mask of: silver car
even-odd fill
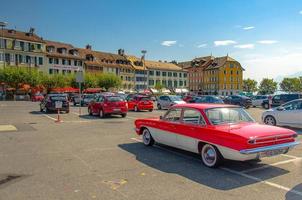
[[[159,110],[164,109],[168,109],[175,104],[181,104],[186,103],[185,100],[184,102],[180,96],[172,95],[163,95],[158,98],[157,107]]]

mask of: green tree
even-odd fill
[[[155,89],[161,91],[163,89],[163,85],[161,83],[157,82],[155,85]]]
[[[280,84],[280,87],[283,91],[288,92],[297,92],[301,91],[301,83],[302,85],[300,78],[284,78]]]
[[[116,88],[120,87],[122,82],[120,78],[114,74],[110,73],[103,73],[98,75],[97,76],[97,83],[99,87],[104,88],[105,88],[107,92],[110,88]]]
[[[98,83],[97,76],[95,74],[89,73],[85,73],[84,78],[84,87],[85,89],[89,88],[93,88],[98,87]]]
[[[243,91],[251,93],[249,92],[256,92],[257,90],[257,84],[258,84],[256,80],[250,79],[249,78],[244,80],[243,81]]]
[[[277,89],[277,82],[276,82],[272,79],[265,78],[260,82],[259,89],[259,93],[263,95],[269,94],[273,94]]]

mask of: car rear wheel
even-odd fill
[[[100,108],[99,116],[100,118],[104,118],[105,115],[104,114],[103,110],[101,109]]]
[[[155,142],[153,138],[150,133],[150,132],[146,127],[143,131],[142,136],[144,145],[147,146],[152,146],[154,143]]]
[[[222,159],[223,159],[220,153],[216,147],[210,144],[206,144],[202,146],[201,153],[202,161],[205,166],[212,168],[218,167],[221,163]]]
[[[154,109],[150,109],[149,112],[152,112],[153,110]]]
[[[264,122],[265,124],[275,126],[276,124],[276,119],[272,116],[268,115],[270,116],[267,116],[265,117]]]
[[[124,118],[128,115],[125,113],[120,115],[123,117]]]

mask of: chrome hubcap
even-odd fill
[[[208,146],[206,147],[205,148],[203,152],[203,159],[206,163],[206,164],[210,166],[214,164],[216,161],[216,152],[213,148],[213,147]]]
[[[274,125],[274,119],[271,117],[267,117],[265,121],[265,123],[270,125]]]
[[[148,145],[150,143],[151,137],[151,136],[148,130],[144,130],[143,135],[143,140],[144,144]]]

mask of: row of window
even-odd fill
[[[49,64],[58,64],[67,65],[72,66],[70,65],[77,66],[82,66],[83,64],[83,62],[79,60],[73,60],[73,63],[72,60],[61,59],[55,58],[49,58]]]
[[[74,73],[78,72],[77,71],[69,70],[61,70],[62,74],[64,75]],[[49,69],[49,74],[59,74],[60,72],[60,70],[58,69]]]
[[[4,61],[10,63],[15,63],[16,65],[21,64],[28,64],[43,65],[43,57],[29,56],[28,55],[14,54],[5,53],[5,55],[2,53],[0,53],[0,61]]]
[[[130,81],[134,81],[134,77],[128,76],[120,76],[121,78],[121,80]],[[125,79],[124,80],[124,78],[125,78]]]
[[[159,81],[161,80],[156,80],[156,81],[151,79],[150,81],[149,79],[149,84],[147,85],[151,86],[155,86],[157,84],[162,84],[164,86],[172,87],[176,87],[181,86],[179,87],[185,86],[186,88],[187,83],[186,81],[178,80],[180,81],[174,80],[175,81],[169,80],[165,80]]]
[[[42,44],[37,43],[23,42],[25,41],[14,40],[0,39],[0,48],[5,48],[18,50],[25,51],[29,51],[42,50]]]
[[[177,77],[182,78],[182,77],[186,78],[187,77],[187,73],[183,73],[171,72],[161,71],[163,72],[159,71],[149,71],[149,76],[155,76],[153,75],[160,76],[167,77],[165,76],[172,77]]]

